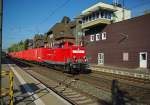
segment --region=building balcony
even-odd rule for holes
[[[98,25],[99,23],[99,25],[102,24],[110,24],[111,22],[111,20],[109,19],[102,18],[98,18],[98,19],[86,22],[81,25],[82,30],[83,29],[88,28],[92,26]]]

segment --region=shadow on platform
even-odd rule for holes
[[[24,105],[29,105],[35,101],[36,100],[44,96],[50,92],[46,89],[47,88],[41,89],[37,86],[40,84],[28,83],[26,84],[18,86],[20,87],[21,94],[16,96],[14,102],[15,105],[20,104],[18,103],[23,102],[26,104]],[[34,95],[37,94],[40,93],[40,97],[39,95],[38,98],[35,98]]]
[[[129,102],[133,101],[131,102],[135,101],[137,101],[131,97],[127,96],[128,94],[129,93],[124,90],[121,90],[118,84],[118,81],[116,80],[112,80],[112,86],[111,90],[112,96],[112,105],[127,105],[125,104]]]
[[[6,57],[2,57],[1,62],[1,64],[15,64],[7,58]]]

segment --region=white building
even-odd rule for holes
[[[102,23],[100,24],[108,24],[112,23],[117,22],[131,18],[131,11],[117,6],[104,3],[100,2],[90,7],[83,11],[82,12],[80,15],[80,18],[82,18],[82,25],[81,27],[82,29],[95,25]]]

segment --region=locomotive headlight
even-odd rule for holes
[[[76,56],[73,56],[73,61],[76,62],[77,62],[77,60]]]
[[[77,58],[75,57],[77,56],[73,56],[73,59]]]
[[[84,57],[84,61],[87,62],[88,61],[85,55]]]

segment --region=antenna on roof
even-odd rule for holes
[[[124,4],[125,3],[124,0],[122,0],[122,3],[120,5],[119,0],[113,0],[113,4],[115,7],[122,7],[122,20],[125,20],[125,10],[124,10]],[[121,5],[122,4],[122,5]]]
[[[118,4],[118,0],[113,0],[114,7],[115,6],[119,5]]]
[[[123,13],[122,20],[126,19],[125,18],[125,12],[124,7],[125,9],[124,4],[124,0],[122,0],[122,15]]]

